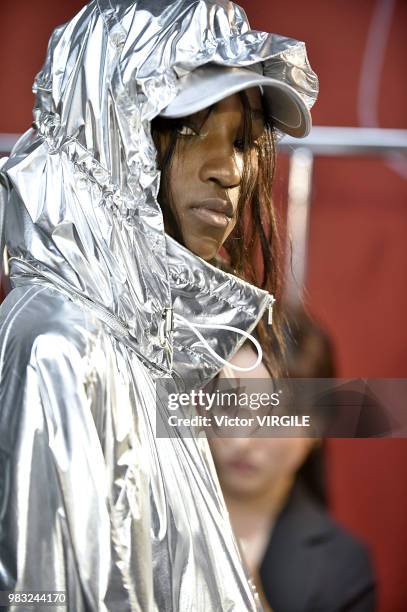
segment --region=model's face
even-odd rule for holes
[[[315,444],[315,439],[309,438],[220,438],[212,437],[209,441],[221,484],[225,494],[233,496],[253,497],[262,496],[283,478],[292,478],[304,462],[311,449]]]
[[[184,118],[178,130],[178,140],[169,171],[169,185],[171,197],[160,191],[159,200],[163,208],[166,231],[170,234],[177,234],[166,217],[165,208],[170,205],[185,246],[193,252],[206,260],[212,259],[233,230],[236,224],[244,161],[243,139],[244,133],[244,112],[241,98],[237,93],[222,100],[212,107]],[[252,140],[259,138],[265,129],[259,88],[251,88],[246,91],[251,110],[252,122]],[[168,144],[169,135],[164,133],[161,139],[161,146],[165,148]]]

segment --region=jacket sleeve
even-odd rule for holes
[[[110,537],[106,487],[105,462],[94,422],[86,389],[86,364],[78,348],[64,335],[48,331],[32,339],[13,332],[10,315],[7,324],[2,326],[1,361],[1,392],[0,431],[2,504],[0,518],[0,590],[65,591],[70,605],[59,609],[80,612],[84,610],[102,609],[97,602],[103,601],[107,582],[110,553]]]

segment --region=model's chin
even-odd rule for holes
[[[212,260],[218,253],[222,245],[223,244],[213,238],[203,237],[195,237],[185,238],[185,245],[188,249],[201,258],[206,261]]]

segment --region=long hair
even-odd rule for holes
[[[236,227],[223,245],[226,252],[226,257],[218,256],[211,263],[273,294],[278,300],[281,295],[282,277],[282,253],[275,212],[272,203],[272,186],[276,164],[276,145],[274,128],[265,115],[265,128],[261,136],[254,142],[251,107],[245,91],[239,93],[243,108],[243,131],[242,146],[244,165],[237,211]],[[166,119],[158,117],[152,121],[152,136],[158,152],[158,161],[161,172],[160,192],[158,199],[167,225],[172,228],[173,237],[183,244],[183,239],[176,217],[175,207],[172,202],[169,172],[174,155],[180,145],[179,130],[183,124],[181,119]],[[278,306],[273,313],[273,326],[268,325],[264,316],[255,330],[263,350],[263,360],[271,376],[280,376],[283,371],[283,354],[282,315]],[[162,146],[161,135],[165,135],[166,145]]]

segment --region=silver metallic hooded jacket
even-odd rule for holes
[[[149,122],[177,95],[176,77],[210,61],[228,65],[244,65],[272,58],[292,57],[293,77],[306,79],[294,57],[304,57],[303,43],[250,30],[243,10],[224,0],[129,1],[95,0],[52,35],[44,67],[35,80],[34,128],[25,133],[1,168],[0,236],[7,246],[12,288],[0,310],[0,590],[66,591],[68,606],[55,606],[56,611],[241,611],[257,609],[256,597],[247,579],[230,527],[205,438],[178,435],[156,438],[156,421],[167,408],[156,404],[155,381],[164,376],[175,391],[201,388],[222,367],[177,314],[194,323],[228,324],[250,332],[269,304],[269,294],[211,266],[165,235],[158,199],[159,176]],[[202,331],[210,346],[227,360],[244,341],[236,334],[215,328]],[[43,610],[41,603],[29,609]]]

